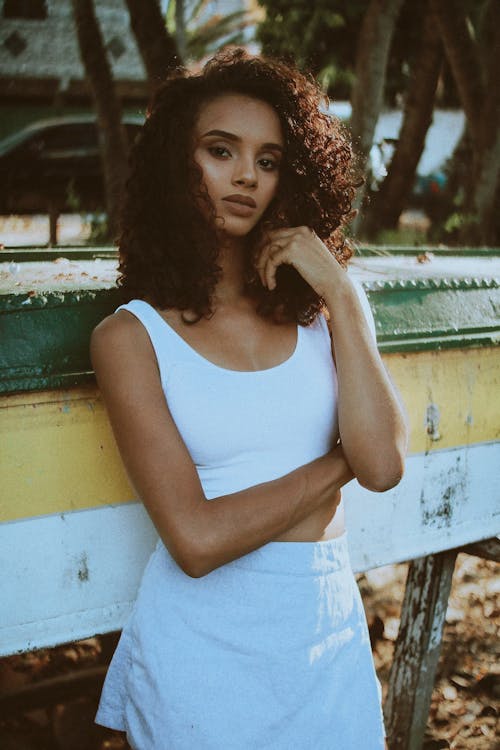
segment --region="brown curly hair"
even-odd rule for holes
[[[204,218],[193,193],[204,200],[214,218],[214,211],[202,182],[202,171],[192,160],[192,133],[200,107],[225,92],[247,95],[270,104],[279,115],[285,142],[285,151],[281,166],[277,194],[259,222],[246,238],[246,290],[255,299],[258,312],[264,316],[307,324],[315,318],[324,303],[292,266],[283,265],[278,268],[276,289],[270,291],[264,287],[254,269],[254,258],[269,229],[304,225],[312,228],[344,266],[351,254],[340,230],[352,214],[351,206],[357,184],[352,167],[352,154],[349,140],[340,122],[320,110],[325,97],[314,80],[281,61],[251,56],[241,49],[220,52],[208,62],[198,75],[179,70],[161,85],[154,96],[148,116],[131,152],[131,169],[123,207],[119,250],[120,258],[118,283],[125,301],[135,298],[146,298],[159,309],[172,308],[195,311],[195,321],[213,314],[213,293],[222,272],[217,263],[218,251],[215,223]]]

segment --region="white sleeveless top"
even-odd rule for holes
[[[337,402],[337,380],[328,327],[321,313],[309,327],[297,326],[297,343],[293,354],[280,365],[257,371],[235,371],[215,365],[197,352],[146,301],[135,299],[115,310],[127,310],[140,320],[147,331],[157,358],[163,391],[171,414],[195,464],[206,498],[211,499],[278,478],[328,452],[338,440]]]

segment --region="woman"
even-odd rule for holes
[[[394,486],[402,476],[407,427],[395,392],[382,364],[367,320],[368,308],[342,267],[349,255],[338,231],[350,215],[354,188],[349,145],[338,124],[320,112],[321,94],[315,83],[285,65],[250,57],[238,50],[216,56],[199,75],[173,77],[160,88],[133,154],[120,246],[121,287],[128,302],[96,327],[91,342],[92,361],[124,464],[158,531],[160,541],[146,569],[137,600],[110,667],[96,721],[124,732],[135,750],[381,749],[384,743],[380,701],[363,608],[349,562],[340,488],[354,477],[366,488],[380,492]]]

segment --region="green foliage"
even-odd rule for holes
[[[339,66],[332,62],[328,64],[319,71],[317,78],[320,85],[325,92],[344,91],[350,91],[354,81],[354,74],[352,70],[339,67]]]
[[[85,216],[85,222],[90,228],[87,244],[99,246],[111,240],[107,214],[101,213],[92,213]]]
[[[102,212],[86,213],[82,212],[82,204],[81,199],[75,188],[74,181],[70,180],[66,190],[66,202],[70,211],[80,214],[84,225],[88,233],[87,239],[85,244],[90,245],[101,245],[111,240],[107,214]]]
[[[366,7],[366,0],[317,0],[313,3],[302,0],[258,0],[260,5],[266,9],[266,17],[257,29],[257,38],[260,42],[265,53],[279,56],[296,62],[299,67],[310,71],[319,78],[326,90],[338,98],[348,98],[354,70],[356,40],[362,15]]]
[[[268,0],[257,0],[266,11],[266,19],[258,26],[257,37],[265,53],[278,55],[296,62],[300,68],[309,70],[316,76],[329,96],[335,99],[349,99],[354,78],[358,34],[369,0]],[[385,99],[388,106],[396,104],[406,91],[412,65],[421,37],[425,3],[406,0],[399,15],[389,57],[386,81]],[[457,99],[451,76],[445,72],[441,94],[448,105],[456,105]]]
[[[245,39],[244,34],[244,30],[247,24],[246,15],[245,11],[237,11],[226,16],[215,15],[203,24],[188,33],[187,38],[187,48],[189,59],[197,60],[208,54],[214,53],[220,47],[222,40],[225,45],[239,45],[244,43]]]
[[[81,210],[81,202],[80,197],[77,192],[75,188],[74,180],[72,179],[68,184],[66,190],[66,201],[69,209],[75,213],[79,213]]]
[[[417,227],[404,227],[396,229],[385,229],[378,232],[374,240],[374,245],[391,246],[419,246],[425,244],[428,240],[426,231]]]
[[[448,217],[443,227],[443,231],[445,238],[452,242],[463,239],[465,237],[470,237],[471,241],[475,241],[478,233],[479,219],[477,215],[459,212],[455,212]]]
[[[208,13],[209,0],[188,0],[184,4],[184,22],[186,37],[186,48],[188,60],[198,60],[217,51],[223,45],[239,45],[245,42],[245,31],[252,22],[251,15],[244,10],[238,11],[225,15]],[[170,34],[175,37],[176,31],[175,10],[176,0],[169,0],[166,15],[166,26]]]

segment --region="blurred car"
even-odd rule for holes
[[[103,209],[105,205],[99,143],[99,132],[96,115],[78,115],[36,121],[0,141],[0,214],[60,212],[67,211],[94,211]],[[140,116],[127,115],[123,119],[127,139],[130,145],[138,133],[143,122]]]

